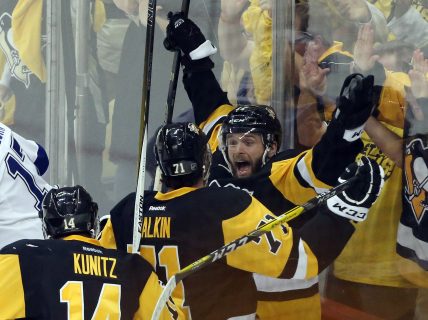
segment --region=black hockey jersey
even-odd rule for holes
[[[427,288],[428,284],[428,201],[428,132],[427,119],[428,113],[423,110],[424,120],[417,120],[412,111],[413,107],[409,107],[406,114],[405,138],[403,172],[403,211],[398,228],[397,241],[397,252],[400,257],[400,263],[399,265],[402,275],[412,282],[419,286]],[[417,102],[421,109],[428,107],[428,99],[418,99]]]
[[[218,136],[221,129],[221,125],[228,113],[233,109],[211,70],[183,74],[183,81],[194,110],[196,122],[208,136],[213,156],[209,186],[230,187],[244,190],[259,200],[276,215],[282,214],[296,205],[302,204],[318,194],[326,191],[337,183],[337,179],[349,164],[355,161],[356,157],[363,147],[362,140],[357,140],[350,143],[341,138],[342,129],[339,123],[332,121],[318,144],[311,149],[299,154],[293,150],[284,151],[279,153],[274,157],[257,173],[245,178],[234,178],[231,174],[221,152],[218,147]],[[263,309],[273,319],[280,316],[295,319],[319,319],[321,315],[320,304],[318,293],[318,282],[316,278],[305,281],[282,281],[255,275],[258,291],[258,301],[273,301],[275,306],[259,307],[258,313],[264,313]],[[306,214],[290,222],[291,226],[300,227],[313,216]],[[295,309],[284,315],[284,309]],[[279,301],[284,301],[287,303],[280,306]]]
[[[150,319],[155,304],[162,289],[158,283],[158,279],[149,263],[137,255],[133,255],[104,248],[100,246],[98,240],[75,235],[68,237],[64,240],[21,240],[5,247],[0,253],[0,319],[13,319],[20,318],[45,319]],[[166,313],[166,319],[174,319]]]
[[[256,303],[255,288],[251,272],[259,272],[272,277],[303,279],[315,276],[337,256],[352,233],[354,228],[347,220],[327,212],[320,214],[297,233],[287,226],[278,227],[258,240],[246,244],[222,259],[191,275],[183,281],[173,293],[175,300],[182,300],[182,308],[190,311],[192,319],[223,319],[255,313]],[[146,193],[144,200],[144,216],[142,230],[141,253],[154,266],[161,280],[166,281],[179,270],[227,243],[253,230],[273,218],[273,214],[257,200],[246,193],[232,188],[182,188],[166,193]],[[103,244],[123,250],[129,249],[132,242],[132,234],[135,194],[131,194],[122,200],[111,212],[111,219],[104,228],[101,240]]]

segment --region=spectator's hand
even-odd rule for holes
[[[183,13],[174,13],[170,12],[168,15],[169,22],[166,31],[166,38],[164,41],[164,45],[167,50],[173,51],[180,50],[187,56],[191,58],[191,60],[199,60],[209,56],[217,52],[217,48],[213,46],[209,40],[207,40],[197,25],[191,20],[184,17]]]
[[[329,73],[330,69],[328,68],[323,69],[319,67],[317,60],[318,60],[318,54],[317,45],[312,40],[308,45],[303,58],[303,64],[300,69],[299,76],[299,84],[301,89],[309,90],[312,94],[320,96],[324,95],[326,91],[327,80],[326,75]]]
[[[348,166],[339,178],[339,182],[344,182],[354,176],[359,177],[348,189],[327,200],[327,206],[330,211],[338,215],[357,222],[363,221],[367,218],[367,214],[370,208],[378,197],[383,187],[384,181],[384,170],[375,161],[366,157],[363,157],[358,163],[354,162]]]
[[[374,66],[376,61],[379,59],[379,55],[373,55],[374,35],[374,31],[370,25],[367,24],[360,27],[358,33],[358,37],[354,47],[354,53],[353,51],[354,59],[354,63],[356,68],[355,72],[360,72],[364,73],[370,70]]]
[[[411,91],[413,95],[416,99],[421,98],[428,98],[428,83],[426,75],[428,72],[428,59],[425,59],[423,53],[420,49],[416,49],[413,54],[412,59],[412,64],[413,68],[409,72],[408,74],[410,78],[411,82]]]
[[[360,74],[350,74],[345,80],[341,90],[340,95],[337,99],[336,104],[336,109],[333,115],[333,120],[341,126],[344,130],[343,136],[342,138],[350,142],[357,140],[361,135],[365,124],[374,109],[373,98],[373,89],[374,77],[370,75],[366,77]]]
[[[336,6],[336,8],[341,17],[347,20],[360,23],[368,23],[371,19],[371,14],[369,10],[368,6],[365,0],[333,0],[333,2]]]
[[[236,21],[240,21],[241,15],[244,9],[248,3],[248,0],[221,0],[221,20],[228,22]]]

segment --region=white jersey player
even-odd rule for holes
[[[38,215],[44,195],[52,188],[41,176],[46,172],[49,162],[45,149],[33,141],[27,140],[22,137],[0,122],[0,248],[4,247],[5,245],[23,238],[43,238],[41,222]]]

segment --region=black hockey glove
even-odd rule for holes
[[[211,44],[211,42],[205,38],[199,27],[192,21],[184,16],[182,12],[175,13],[169,12],[168,15],[169,23],[166,29],[166,37],[164,41],[164,45],[167,50],[172,51],[180,50],[192,60],[199,60],[209,56],[217,52],[217,48]]]
[[[341,183],[354,176],[358,177],[356,181],[346,190],[327,200],[327,206],[330,211],[336,214],[354,221],[360,222],[366,219],[368,211],[379,195],[382,189],[384,182],[384,173],[382,168],[373,160],[366,157],[362,157],[358,164],[355,162],[348,166],[339,178],[339,182]]]
[[[337,99],[336,104],[336,109],[333,115],[333,120],[344,130],[343,139],[349,142],[355,141],[361,137],[365,124],[374,109],[373,96],[373,89],[374,77],[370,75],[366,77],[360,74],[356,73],[348,76],[345,80],[341,90],[340,95]]]

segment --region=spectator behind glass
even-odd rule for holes
[[[325,293],[327,297],[363,312],[385,319],[411,319],[414,313],[418,291],[409,281],[402,277],[397,267],[397,257],[395,251],[395,239],[402,208],[402,182],[401,140],[403,133],[404,116],[401,106],[405,106],[405,92],[395,74],[387,71],[381,94],[377,97],[379,106],[378,119],[383,119],[382,123],[373,118],[367,122],[363,139],[365,146],[362,154],[374,159],[384,168],[386,180],[385,189],[380,196],[379,202],[369,210],[375,216],[363,228],[357,227],[356,233],[335,262],[331,273],[327,280]],[[373,48],[374,34],[369,26],[361,26],[354,50],[354,65],[363,70],[370,70],[379,58]],[[387,216],[382,214],[389,211]],[[364,239],[364,242],[358,241]]]

